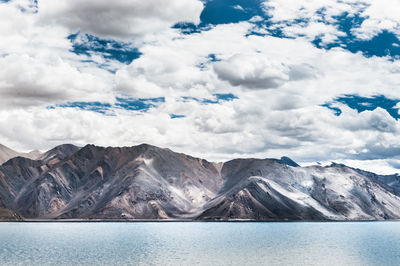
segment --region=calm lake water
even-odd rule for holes
[[[195,223],[175,222],[173,223],[0,223],[0,265],[400,265],[400,222],[302,223]]]

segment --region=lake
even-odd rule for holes
[[[87,223],[0,223],[0,265],[400,265],[400,222],[329,222],[320,223],[314,222],[294,223],[254,223],[236,222],[228,223],[198,222],[181,222]]]

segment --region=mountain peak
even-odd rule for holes
[[[341,163],[331,162],[330,168],[331,167],[348,167],[346,165]]]
[[[280,162],[287,165],[294,167],[300,167],[300,165],[298,164],[290,158],[285,156],[283,156],[282,158],[281,156]]]
[[[63,144],[58,146],[57,146],[41,155],[41,156],[38,158],[46,163],[56,160],[56,161],[61,160],[76,152],[81,148],[72,144]]]
[[[13,150],[9,148],[4,145],[0,144],[0,165],[4,163],[10,159],[22,155],[16,151]]]

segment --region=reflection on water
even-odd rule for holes
[[[175,222],[173,223],[0,223],[0,265],[400,265],[400,222],[303,223],[193,223]]]

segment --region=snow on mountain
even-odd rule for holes
[[[301,167],[289,158],[273,159],[237,159],[222,163],[215,163],[146,144],[132,147],[98,147],[91,144],[81,148],[71,145],[61,145],[45,153],[37,160],[19,157],[13,158],[0,166],[0,206],[14,211],[26,219],[180,219],[223,220],[239,219],[268,221],[273,220],[380,220],[400,218],[400,195],[398,187],[399,181],[398,176],[382,176],[341,165]]]

